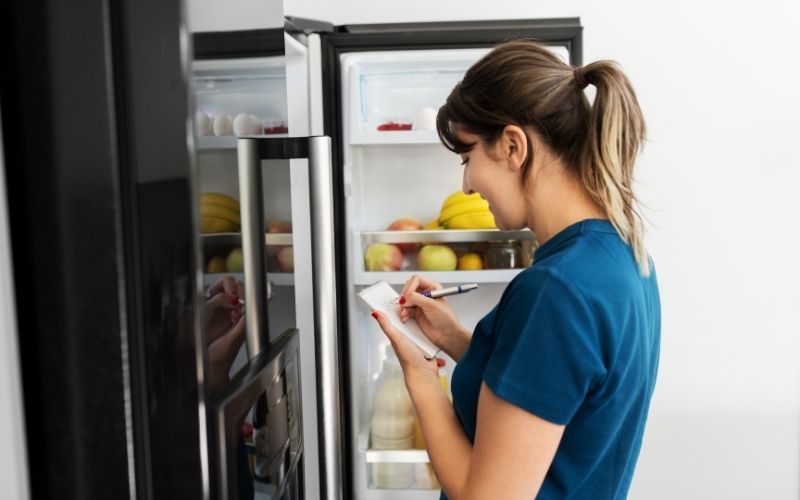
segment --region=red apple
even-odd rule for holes
[[[266,232],[269,233],[292,233],[292,225],[291,221],[278,220],[274,220],[268,224]]]
[[[408,218],[402,218],[394,221],[388,226],[387,230],[392,231],[398,231],[419,230],[423,229],[423,225],[419,220]],[[419,243],[410,242],[406,243],[394,243],[404,253],[412,253],[416,251],[419,246]]]
[[[278,263],[278,267],[281,272],[294,272],[293,251],[293,246],[285,246],[280,249],[277,256]]]
[[[395,245],[380,243],[376,243],[368,246],[365,252],[365,267],[367,271],[398,271],[401,267],[403,258],[400,249]]]

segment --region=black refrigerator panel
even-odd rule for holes
[[[3,2],[0,21],[7,61],[0,81],[15,284],[32,498],[122,499],[203,498],[206,473],[202,408],[203,395],[202,330],[198,325],[195,220],[193,213],[192,160],[188,140],[189,106],[186,78],[188,41],[182,29],[182,3],[169,1],[55,3],[35,0]]]

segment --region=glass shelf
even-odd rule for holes
[[[505,240],[536,240],[536,234],[529,230],[503,231],[495,229],[480,229],[478,230],[425,230],[403,231],[369,231],[360,233],[362,244],[367,245],[374,243],[404,243],[408,242],[431,243],[445,243],[478,242]]]
[[[235,136],[202,136],[196,138],[197,149],[201,151],[218,150],[236,150],[239,137]],[[283,138],[288,137],[288,134],[269,134],[271,135],[251,136],[260,138],[264,137],[269,138]]]
[[[215,233],[213,234],[206,234],[202,235],[202,243],[204,247],[241,246],[241,233]],[[293,237],[291,233],[265,233],[265,243],[269,246],[284,246],[293,245]]]

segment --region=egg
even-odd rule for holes
[[[229,136],[233,134],[233,130],[231,120],[227,115],[221,115],[214,118],[213,125],[213,129],[214,135],[219,136]]]
[[[417,113],[416,117],[412,123],[412,130],[436,130],[436,120],[437,112],[434,108],[428,107],[424,107]]]
[[[208,136],[213,135],[212,123],[210,117],[206,114],[202,112],[197,112],[195,115],[195,119],[194,124],[195,128],[195,132],[197,136]]]
[[[233,119],[233,131],[237,136],[256,135],[258,134],[258,125],[257,121],[253,115],[244,113],[240,113]]]

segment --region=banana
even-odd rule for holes
[[[204,216],[201,219],[201,229],[202,233],[207,234],[227,232],[233,232],[238,230],[239,226],[228,220],[216,217]]]
[[[221,193],[205,192],[200,194],[200,201],[201,205],[220,205],[237,212],[240,212],[240,205],[237,200],[227,195]]]
[[[433,220],[425,224],[423,227],[424,230],[438,230],[442,229],[442,227],[438,222],[436,219]]]
[[[453,193],[446,198],[443,203],[441,208],[442,210],[460,202],[475,199],[480,199],[480,195],[478,193],[474,193],[469,195],[465,193],[461,190],[460,190]]]
[[[489,212],[489,205],[487,201],[479,197],[476,199],[471,199],[463,201],[442,209],[437,220],[443,227],[450,220],[455,217],[465,214],[477,212]]]
[[[487,229],[496,228],[493,214],[488,211],[480,212],[467,213],[455,216],[448,220],[446,224],[444,225],[446,229]]]
[[[201,215],[204,217],[213,217],[227,220],[237,226],[241,225],[241,221],[239,212],[221,205],[217,205],[201,204]]]

